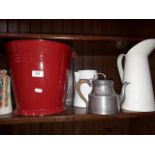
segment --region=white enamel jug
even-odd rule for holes
[[[75,90],[74,101],[73,106],[80,107],[86,107],[86,103],[84,101],[79,95],[76,88],[77,87],[77,83],[82,79],[86,79],[91,80],[94,78],[96,79],[98,77],[97,75],[97,71],[95,70],[79,70],[76,72],[74,72],[74,76],[75,80],[74,79],[75,83],[75,87],[74,85]],[[87,84],[85,83],[81,85],[81,91],[86,99],[88,100],[88,96],[89,94],[92,90],[92,88]]]
[[[148,57],[151,52],[155,49],[155,39],[148,39],[139,43],[130,49],[127,54],[120,54],[118,57],[117,61],[117,65],[120,76],[122,83],[126,82],[130,83],[126,89],[126,96],[124,101],[122,105],[122,109],[126,111],[130,111],[145,112],[155,111],[155,104],[154,95],[151,77],[149,65]],[[122,62],[123,57],[125,57],[125,62],[124,69],[123,71]]]

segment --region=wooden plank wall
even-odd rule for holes
[[[79,20],[68,20],[70,19],[62,20],[61,19],[55,20],[41,20],[43,19],[37,20],[24,20],[26,19],[20,20],[10,20],[0,19],[0,33],[41,33],[48,34],[53,33],[58,34],[56,33],[61,33],[66,34],[64,33],[71,34],[84,34],[82,33],[91,34],[98,34],[111,35],[115,35],[142,36],[151,36],[155,35],[155,30],[153,29],[155,22],[155,20]]]
[[[155,20],[0,20],[0,33],[27,33],[62,34],[101,34],[108,35],[131,36],[144,36],[155,37]],[[12,125],[0,126],[0,134],[155,134],[155,126],[152,122],[155,120],[147,119],[131,119],[129,120],[121,120],[100,121],[96,121],[64,122],[55,123],[29,124]],[[116,64],[117,55],[122,52],[127,53],[126,49],[117,47],[117,42],[112,44],[111,43],[95,42],[96,43],[88,42],[83,43],[79,42],[72,42],[71,44],[75,50],[78,54],[76,61],[75,69],[96,69],[100,72],[104,72],[106,74],[115,81],[115,87],[118,93],[120,91],[121,83],[119,77]],[[6,68],[6,58],[5,54],[1,53],[0,56],[1,65],[0,68]],[[155,80],[154,61],[154,53],[151,58],[151,66],[152,76]],[[153,83],[155,87],[155,82],[153,82]]]

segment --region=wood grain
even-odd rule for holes
[[[2,20],[1,18],[0,23],[0,33],[7,33],[7,24],[8,26],[7,21],[8,20],[4,19]]]
[[[30,33],[30,20],[20,20],[19,23],[19,33]]]
[[[59,122],[77,121],[94,120],[108,120],[115,119],[117,120],[122,119],[135,118],[144,117],[142,118],[149,117],[155,117],[155,112],[137,113],[119,113],[115,115],[97,115],[91,114],[87,112],[83,112],[83,108],[73,107],[75,108],[71,107],[73,108],[68,109],[68,111],[60,114],[50,116],[38,117],[24,117],[16,116],[15,114],[11,114],[2,116],[0,116],[0,124],[17,124],[30,123],[34,123]],[[58,125],[64,126],[62,124],[58,123]]]
[[[7,29],[8,27],[7,32],[10,33],[17,33],[18,35],[19,29],[19,20],[8,20],[8,22]]]
[[[40,28],[41,26],[40,30],[41,28],[40,33],[47,34],[51,34],[52,32],[52,24],[51,20],[41,20],[40,23],[41,21],[40,25],[41,23]]]
[[[39,34],[41,31],[41,20],[36,19],[34,20],[30,20],[30,33],[34,33]]]
[[[109,42],[109,41],[113,42],[120,41],[135,42],[140,41],[145,39],[149,39],[150,37],[145,36],[141,37],[136,36],[130,37],[115,36],[101,35],[75,35],[61,34],[63,33],[57,34],[59,33],[53,34],[37,34],[40,30],[41,29],[37,27],[37,24],[39,27],[39,22],[33,22],[32,26],[31,24],[31,30],[29,31],[33,32],[32,31],[36,33],[32,34],[18,34],[14,33],[2,34],[1,32],[0,37],[2,39],[8,39],[6,38],[13,39],[29,39],[46,39],[63,40],[80,41],[102,41]],[[15,31],[17,32],[19,31],[15,28],[13,28],[17,26],[15,24],[14,27],[10,27],[9,32]],[[36,27],[38,28],[36,30],[35,26]]]

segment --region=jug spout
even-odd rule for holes
[[[155,48],[155,39],[147,39],[143,41],[141,41],[141,42],[137,44],[128,51],[127,55],[130,56],[135,56],[139,55],[148,56]]]
[[[124,82],[122,87],[121,94],[119,95],[119,99],[121,106],[125,98],[125,90],[126,86],[130,83],[128,82]]]

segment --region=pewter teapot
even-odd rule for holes
[[[110,115],[118,113],[120,110],[121,105],[125,98],[125,88],[129,83],[126,82],[123,84],[121,94],[119,95],[115,92],[113,84],[114,84],[114,81],[110,80],[107,79],[106,75],[105,75],[102,73],[97,73],[104,77],[104,79],[95,79],[91,80],[83,79],[79,81],[77,87],[77,91],[79,94],[79,95],[84,101],[85,102],[89,112],[97,114],[106,115]],[[93,87],[92,91],[89,95],[89,100],[88,102],[81,92],[80,88],[83,83],[87,83],[90,87]]]

